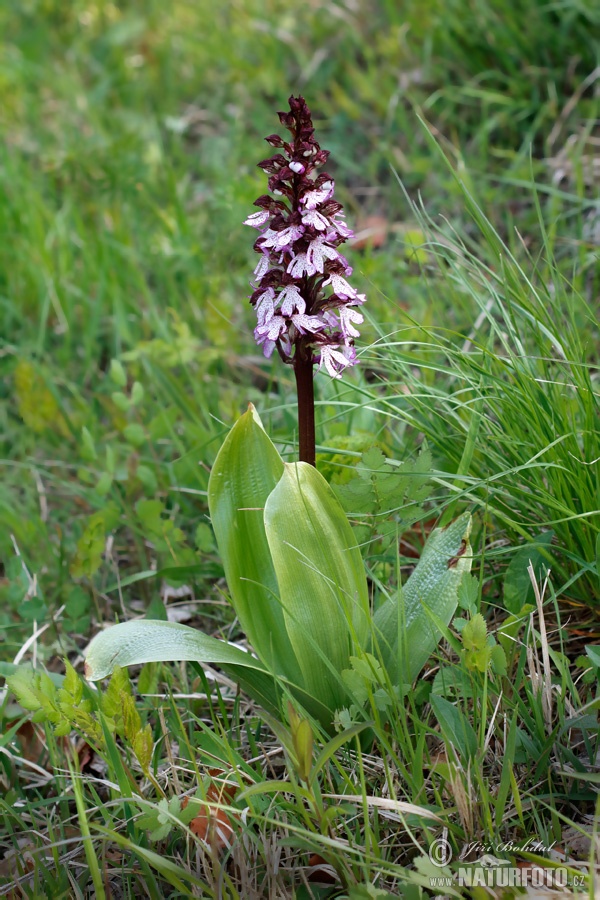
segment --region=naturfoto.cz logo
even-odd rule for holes
[[[500,865],[493,868],[484,868],[477,865],[471,868],[459,867],[456,877],[442,876],[429,878],[432,889],[455,886],[467,887],[506,888],[552,888],[585,887],[585,877],[581,875],[570,875],[565,867],[550,868],[532,867],[521,868]]]

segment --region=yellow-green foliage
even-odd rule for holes
[[[127,671],[119,667],[114,669],[106,691],[90,695],[84,697],[84,682],[66,659],[66,673],[61,685],[57,684],[58,678],[25,666],[19,667],[15,673],[7,677],[7,685],[23,708],[33,712],[33,722],[50,723],[56,736],[65,736],[76,730],[93,746],[101,752],[106,752],[105,727],[110,734],[120,736],[132,749],[144,773],[148,772],[153,750],[153,740],[150,725],[144,726],[136,706]]]
[[[48,429],[57,431],[62,434],[67,434],[66,424],[53,394],[48,388],[45,380],[29,361],[21,359],[17,364],[14,374],[14,381],[15,397],[19,414],[27,426],[37,433],[41,433]]]
[[[107,504],[103,510],[96,513],[90,517],[83,533],[77,543],[77,551],[71,566],[71,575],[76,578],[86,577],[90,578],[97,572],[101,564],[107,535],[110,530],[115,527],[119,517],[119,512],[114,504]]]
[[[488,634],[487,625],[483,616],[477,612],[462,628],[463,658],[468,670],[484,673],[491,667],[496,674],[506,674],[507,664],[504,651],[500,645],[496,644],[493,635]]]

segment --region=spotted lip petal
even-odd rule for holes
[[[319,369],[338,379],[342,371],[357,362],[353,344],[359,333],[356,327],[364,318],[353,308],[366,300],[345,280],[352,275],[352,268],[337,248],[354,234],[345,223],[342,206],[334,198],[335,181],[325,173],[317,171],[326,163],[329,154],[315,139],[311,115],[304,98],[291,96],[289,100],[289,111],[279,113],[280,123],[292,133],[289,142],[274,134],[266,138],[267,143],[278,151],[257,165],[268,174],[269,194],[263,194],[254,203],[260,210],[248,216],[244,223],[260,231],[253,247],[261,258],[254,271],[253,293],[250,299],[256,311],[257,323],[254,334],[266,357],[270,357],[276,346],[284,362],[293,363],[300,353],[300,359],[312,358]]]
[[[262,210],[249,216],[243,223],[252,227],[259,228],[269,219],[269,212],[266,210]]]

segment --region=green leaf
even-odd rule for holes
[[[113,358],[110,363],[109,374],[111,379],[116,386],[122,388],[126,386],[127,382],[127,377],[126,372],[122,364],[119,360]]]
[[[465,651],[464,658],[465,665],[469,671],[478,671],[482,673],[486,672],[490,664],[492,656],[492,647],[485,647],[480,650]]]
[[[108,586],[105,590],[106,594],[112,592],[138,582],[151,579],[164,578],[168,580],[176,580],[182,582],[191,577],[198,576],[205,578],[210,578],[219,577],[220,572],[218,568],[208,563],[201,563],[199,564],[180,566],[170,566],[159,569],[146,570],[141,572],[136,573]]]
[[[19,608],[19,615],[24,620],[30,622],[43,620],[45,618],[47,611],[47,607],[43,600],[39,597],[35,596],[21,604]]]
[[[585,648],[586,653],[593,666],[600,669],[600,650],[596,647],[592,645],[587,645]]]
[[[197,548],[203,553],[207,553],[214,549],[214,539],[212,531],[209,525],[205,522],[201,522],[197,525],[194,537],[194,542]]]
[[[313,782],[320,771],[325,765],[344,744],[352,738],[374,725],[372,721],[367,721],[354,724],[345,729],[340,733],[331,738],[322,748],[315,761],[311,773],[311,782]]]
[[[532,604],[526,604],[518,613],[508,616],[506,620],[501,624],[497,631],[497,637],[500,644],[504,650],[508,661],[510,661],[517,652],[518,644],[516,640],[520,630],[529,619],[529,613],[536,607]]]
[[[167,621],[168,619],[167,609],[160,595],[159,594],[155,594],[149,604],[146,611],[146,615],[148,619]]]
[[[485,649],[487,640],[487,626],[483,616],[479,612],[467,623],[462,632],[462,637],[463,645],[466,650],[471,650],[475,651]]]
[[[160,500],[150,499],[148,500],[139,500],[134,507],[143,527],[154,534],[162,534],[163,530],[163,520],[161,517],[164,507]]]
[[[460,709],[440,696],[432,694],[430,698],[431,706],[441,729],[444,739],[453,745],[463,759],[467,759],[474,756],[477,750],[477,738],[474,730],[470,723]]]
[[[135,476],[140,482],[148,495],[153,495],[158,490],[158,482],[155,473],[149,466],[140,463],[135,470]]]
[[[155,663],[146,663],[140,672],[137,682],[137,688],[139,693],[142,694],[157,693],[158,689],[158,680],[159,666]]]
[[[152,841],[163,840],[170,832],[174,824],[173,817],[177,818],[180,811],[180,801],[178,797],[174,796],[168,802],[166,798],[162,798],[157,805],[150,811],[139,817],[136,824],[140,828],[150,832],[149,836]]]
[[[260,671],[266,671],[263,663],[233,645],[206,635],[196,629],[177,623],[148,620],[137,620],[115,625],[99,633],[91,642],[86,652],[85,673],[87,680],[96,681],[105,678],[118,666],[123,667],[151,662],[188,660],[209,663],[236,664]]]
[[[133,447],[138,448],[142,446],[146,441],[146,434],[143,426],[138,423],[131,423],[125,427],[123,433],[126,441]]]
[[[148,865],[160,873],[162,877],[172,885],[181,897],[190,896],[186,883],[195,887],[197,895],[202,896],[202,892],[206,886],[205,882],[183,867],[179,862],[175,863],[165,855],[154,852],[142,846],[138,839],[136,842],[129,840],[116,830],[107,828],[90,821],[90,827],[104,837],[105,842],[115,843],[126,849],[128,853],[143,861],[143,865]],[[170,808],[172,800],[177,799],[172,797],[169,803]]]
[[[66,673],[62,688],[69,696],[72,702],[72,705],[77,705],[81,702],[83,694],[83,683],[80,677],[68,660],[65,660]]]
[[[533,588],[528,571],[530,561],[533,566],[538,579],[550,565],[550,557],[549,548],[554,535],[554,531],[548,531],[539,535],[534,542],[521,546],[514,555],[506,571],[504,581],[504,604],[507,610],[512,613],[518,613],[524,605],[533,602],[534,597]]]
[[[28,663],[18,664],[0,661],[0,676],[7,678],[12,675],[26,673],[30,676],[36,676],[40,671],[33,669],[32,665]],[[57,673],[49,672],[48,676],[55,687],[61,687],[64,682],[64,676]]]
[[[453,695],[457,698],[468,699],[473,696],[473,681],[471,676],[461,668],[454,664],[440,667],[433,681],[432,693],[448,698]]]
[[[87,461],[92,461],[96,459],[97,455],[93,438],[88,428],[83,426],[81,430],[82,444],[83,445],[82,452],[83,458]]]
[[[290,730],[294,761],[297,773],[302,781],[308,782],[312,766],[314,737],[313,731],[310,722],[305,718],[300,717],[290,702],[288,704],[288,716],[290,723]]]
[[[286,465],[280,480],[267,499],[264,516],[266,533],[279,588],[285,626],[302,671],[302,683],[307,692],[327,706],[333,712],[346,704],[348,698],[341,677],[357,647],[364,647],[369,630],[369,598],[363,561],[344,511],[328,484],[313,466],[303,462]],[[331,719],[325,725],[331,727]]]
[[[135,381],[132,386],[131,395],[131,401],[133,405],[137,405],[143,400],[144,396],[144,390],[143,386],[139,381]]]
[[[112,673],[111,678],[106,691],[101,694],[101,699],[100,703],[103,713],[111,720],[121,716],[124,696],[131,696],[131,685],[128,673],[115,660],[108,674]]]
[[[488,642],[487,626],[484,617],[478,612],[465,625],[461,634],[463,646],[464,660],[467,667],[471,671],[476,670],[483,673],[488,669],[492,655],[492,645]]]
[[[464,576],[461,582],[458,593],[458,603],[461,608],[472,614],[476,612],[479,593],[479,581],[474,575]]]
[[[85,674],[89,681],[96,681],[106,677],[117,667],[145,664],[149,662],[190,661],[219,664],[255,699],[267,708],[279,712],[279,697],[272,678],[262,663],[251,655],[230,644],[206,635],[190,627],[176,623],[148,620],[139,620],[119,624],[107,629],[96,636],[87,649],[85,665]]]
[[[104,472],[100,477],[97,482],[95,488],[97,493],[101,498],[107,495],[112,485],[113,480],[113,476],[108,472]]]
[[[23,666],[17,669],[14,673],[6,677],[6,682],[9,689],[13,692],[21,706],[25,709],[33,711],[40,709],[41,703],[39,696],[39,681],[37,673],[32,668]]]
[[[118,519],[118,511],[115,520],[115,509],[113,504],[107,504],[104,509],[94,514],[89,518],[84,532],[77,543],[77,551],[71,566],[71,574],[76,578],[93,576],[100,567],[105,546],[106,533],[112,529]]]
[[[373,446],[365,451],[362,456],[361,464],[358,468],[360,473],[368,478],[371,473],[385,468],[387,460],[380,448]]]
[[[240,417],[227,436],[213,465],[208,486],[208,501],[212,524],[223,565],[232,602],[241,625],[254,649],[270,668],[286,675],[295,683],[301,683],[301,675],[294,650],[288,636],[278,593],[278,585],[265,530],[264,511],[267,499],[283,474],[284,465],[276,449],[264,431],[254,407],[250,404],[247,412]]]
[[[376,690],[385,684],[385,675],[380,664],[372,654],[366,653],[361,658],[355,657],[350,657],[351,669],[345,669],[342,673],[343,680],[354,703],[358,706],[364,705],[367,701],[370,694],[374,694]]]
[[[442,634],[433,619],[448,625],[457,608],[459,588],[463,577],[471,568],[471,549],[468,541],[471,527],[471,518],[467,512],[444,528],[436,528],[429,537],[417,566],[397,596],[384,603],[376,612],[374,618],[374,631],[379,654],[393,684],[412,683],[436,648]]]
[[[130,399],[121,391],[114,391],[111,395],[113,401],[119,410],[124,413],[128,411],[131,405]]]
[[[503,647],[497,644],[491,648],[491,666],[494,673],[498,675],[505,676],[507,675],[507,659]]]
[[[54,734],[58,737],[62,737],[66,736],[70,734],[72,730],[72,726],[70,721],[68,718],[64,718],[55,725],[54,730]]]
[[[90,597],[87,591],[77,584],[70,591],[65,604],[65,612],[70,619],[76,619],[87,613],[90,607]]]
[[[133,743],[137,735],[141,732],[142,728],[141,718],[136,705],[135,700],[131,694],[123,694],[121,697],[121,704],[123,724],[123,733],[126,739],[129,743]]]
[[[577,780],[589,781],[589,782],[600,785],[600,773],[596,772],[585,772],[569,770],[570,771],[563,771],[556,769],[556,773],[565,777]]]
[[[348,900],[392,900],[396,895],[390,893],[371,884],[367,885],[355,885],[351,887],[348,896]]]
[[[374,446],[364,452],[354,475],[347,483],[334,486],[335,493],[345,509],[352,514],[363,513],[379,516],[395,512],[399,514],[401,528],[405,527],[418,519],[420,512],[417,504],[426,498],[431,489],[428,483],[431,477],[431,454],[425,445],[416,459],[392,464],[378,447]],[[379,520],[377,526],[378,534],[381,527]]]

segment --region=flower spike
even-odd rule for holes
[[[289,142],[273,133],[264,140],[278,152],[258,164],[269,176],[269,188],[274,196],[263,195],[254,203],[260,210],[248,217],[244,222],[260,232],[254,247],[261,257],[255,271],[254,291],[250,298],[257,315],[255,338],[268,358],[275,347],[284,361],[297,367],[301,364],[319,367],[334,378],[339,378],[343,369],[357,363],[353,340],[360,335],[355,326],[363,321],[363,316],[355,308],[366,300],[347,281],[353,270],[337,248],[354,235],[344,222],[342,206],[333,199],[334,181],[328,174],[318,171],[325,163],[329,154],[315,139],[311,115],[303,96],[289,98],[290,111],[278,113],[281,124],[292,133]]]

